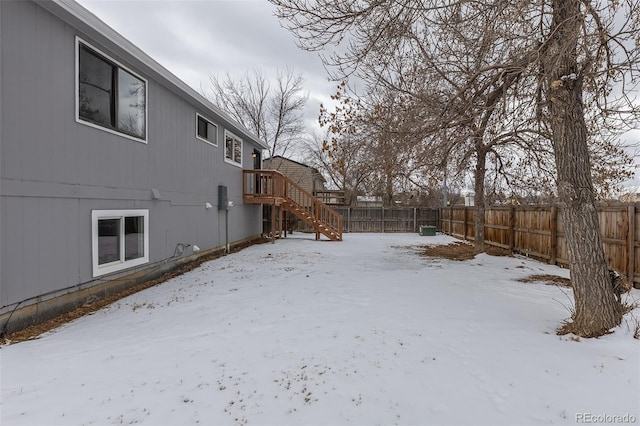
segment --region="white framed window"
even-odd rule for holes
[[[147,81],[80,38],[76,36],[76,122],[129,138],[147,144]]]
[[[146,209],[136,210],[92,210],[92,245],[93,277],[99,276],[144,264],[149,262],[149,215]]]
[[[225,129],[225,162],[236,165],[242,168],[242,153],[243,147],[242,139],[236,136],[232,133]]]
[[[196,136],[198,139],[203,141],[214,146],[218,146],[217,130],[218,130],[217,126],[209,120],[197,113],[196,114]]]

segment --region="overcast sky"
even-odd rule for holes
[[[197,91],[207,87],[210,73],[223,77],[227,71],[233,76],[241,76],[252,68],[258,67],[274,79],[278,69],[290,67],[304,76],[309,97],[305,114],[307,128],[318,130],[317,120],[320,103],[331,104],[329,95],[335,91],[336,83],[328,81],[327,74],[317,53],[304,51],[296,47],[294,37],[282,27],[274,14],[275,8],[266,0],[76,0],[81,4]],[[635,185],[640,185],[640,174],[636,173]],[[637,132],[633,132],[630,138],[635,144]]]
[[[304,76],[306,89],[310,95],[305,114],[308,127],[319,129],[317,122],[320,102],[326,103],[337,85],[329,80],[317,53],[303,51],[296,47],[294,37],[282,27],[274,14],[275,8],[266,0],[76,0],[82,5],[197,91],[208,85],[210,74],[217,74],[222,78],[227,71],[233,76],[241,76],[252,68],[258,67],[274,79],[278,69],[292,68]]]

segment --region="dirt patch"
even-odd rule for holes
[[[553,275],[531,275],[531,276],[520,279],[516,281],[527,283],[536,282],[541,282],[547,285],[553,285],[558,286],[571,287],[571,283],[570,279],[565,278]]]
[[[434,257],[443,258],[451,260],[469,260],[474,258],[476,253],[473,246],[467,243],[461,242],[455,242],[449,245],[431,246],[421,246],[422,251],[421,255],[429,257]],[[527,283],[540,282],[549,285],[553,285],[567,287],[571,287],[571,283],[570,279],[564,278],[559,276],[546,274],[538,274],[522,278],[516,281]],[[514,256],[509,250],[491,246],[487,248],[486,253],[493,256]]]
[[[445,258],[445,259],[461,261],[464,260],[469,260],[474,258],[476,254],[474,247],[469,244],[461,242],[456,242],[448,245],[430,246],[422,246],[423,250],[421,254],[424,256],[431,257]]]
[[[505,256],[512,257],[513,253],[508,249],[506,249],[499,247],[492,246],[488,246],[486,250],[486,254],[493,256]]]
[[[198,267],[203,263],[210,261],[225,255],[221,253],[211,253],[188,263],[184,264],[173,270],[154,280],[148,281],[127,289],[121,292],[82,306],[59,316],[43,322],[12,333],[8,333],[4,336],[4,342],[0,342],[0,344],[11,344],[34,339],[45,333],[83,316],[92,314],[102,308],[130,295],[151,287],[155,286]],[[249,246],[266,242],[266,240],[255,240],[234,246],[231,250],[232,253],[239,251]]]
[[[47,332],[57,328],[67,323],[84,316],[89,315],[125,297],[151,287],[155,286],[198,266],[196,265],[187,269],[191,264],[187,264],[180,268],[170,272],[155,280],[148,281],[113,295],[103,298],[92,303],[86,304],[68,312],[51,319],[28,327],[24,329],[6,334],[4,343],[11,344],[34,339]]]
[[[452,260],[469,260],[474,258],[476,254],[474,246],[469,243],[458,241],[448,245],[434,246],[420,246],[421,251],[422,256],[442,258]],[[510,250],[492,246],[486,246],[486,254],[493,256],[513,256],[513,254]]]

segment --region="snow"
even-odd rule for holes
[[[297,234],[273,244],[260,244],[204,264],[192,271],[124,299],[33,340],[0,348],[2,425],[203,424],[315,424],[319,425],[456,424],[490,425],[569,424],[622,420],[639,422],[640,414],[640,341],[632,337],[640,316],[636,308],[613,333],[596,340],[555,335],[555,330],[570,314],[571,290],[541,283],[523,283],[515,280],[535,274],[553,274],[567,277],[569,271],[522,257],[495,257],[483,254],[464,262],[423,257],[419,246],[454,242],[448,236],[422,237],[412,234],[346,234],[343,242],[314,241],[308,234]],[[632,290],[629,301],[640,300],[640,290]]]

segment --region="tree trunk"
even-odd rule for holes
[[[393,179],[390,172],[388,170],[387,173],[385,181],[385,196],[383,201],[383,205],[390,207],[393,207],[394,202],[393,198],[394,194],[393,187]]]
[[[486,250],[485,243],[485,199],[484,195],[486,168],[486,158],[487,152],[482,142],[482,138],[480,136],[476,142],[476,152],[477,160],[475,174],[474,193],[475,191],[474,200],[475,211],[474,224],[474,236],[475,242],[474,246],[477,253],[481,253]]]
[[[558,333],[572,333],[585,337],[595,337],[606,333],[612,328],[620,324],[622,317],[622,307],[615,297],[611,284],[602,244],[592,181],[582,97],[582,79],[578,65],[576,48],[581,26],[580,0],[553,0],[553,18],[550,36],[542,53],[542,67],[545,79],[545,95],[548,103],[558,178],[558,193],[569,257],[571,281],[574,292],[575,306],[571,322],[564,325]]]

